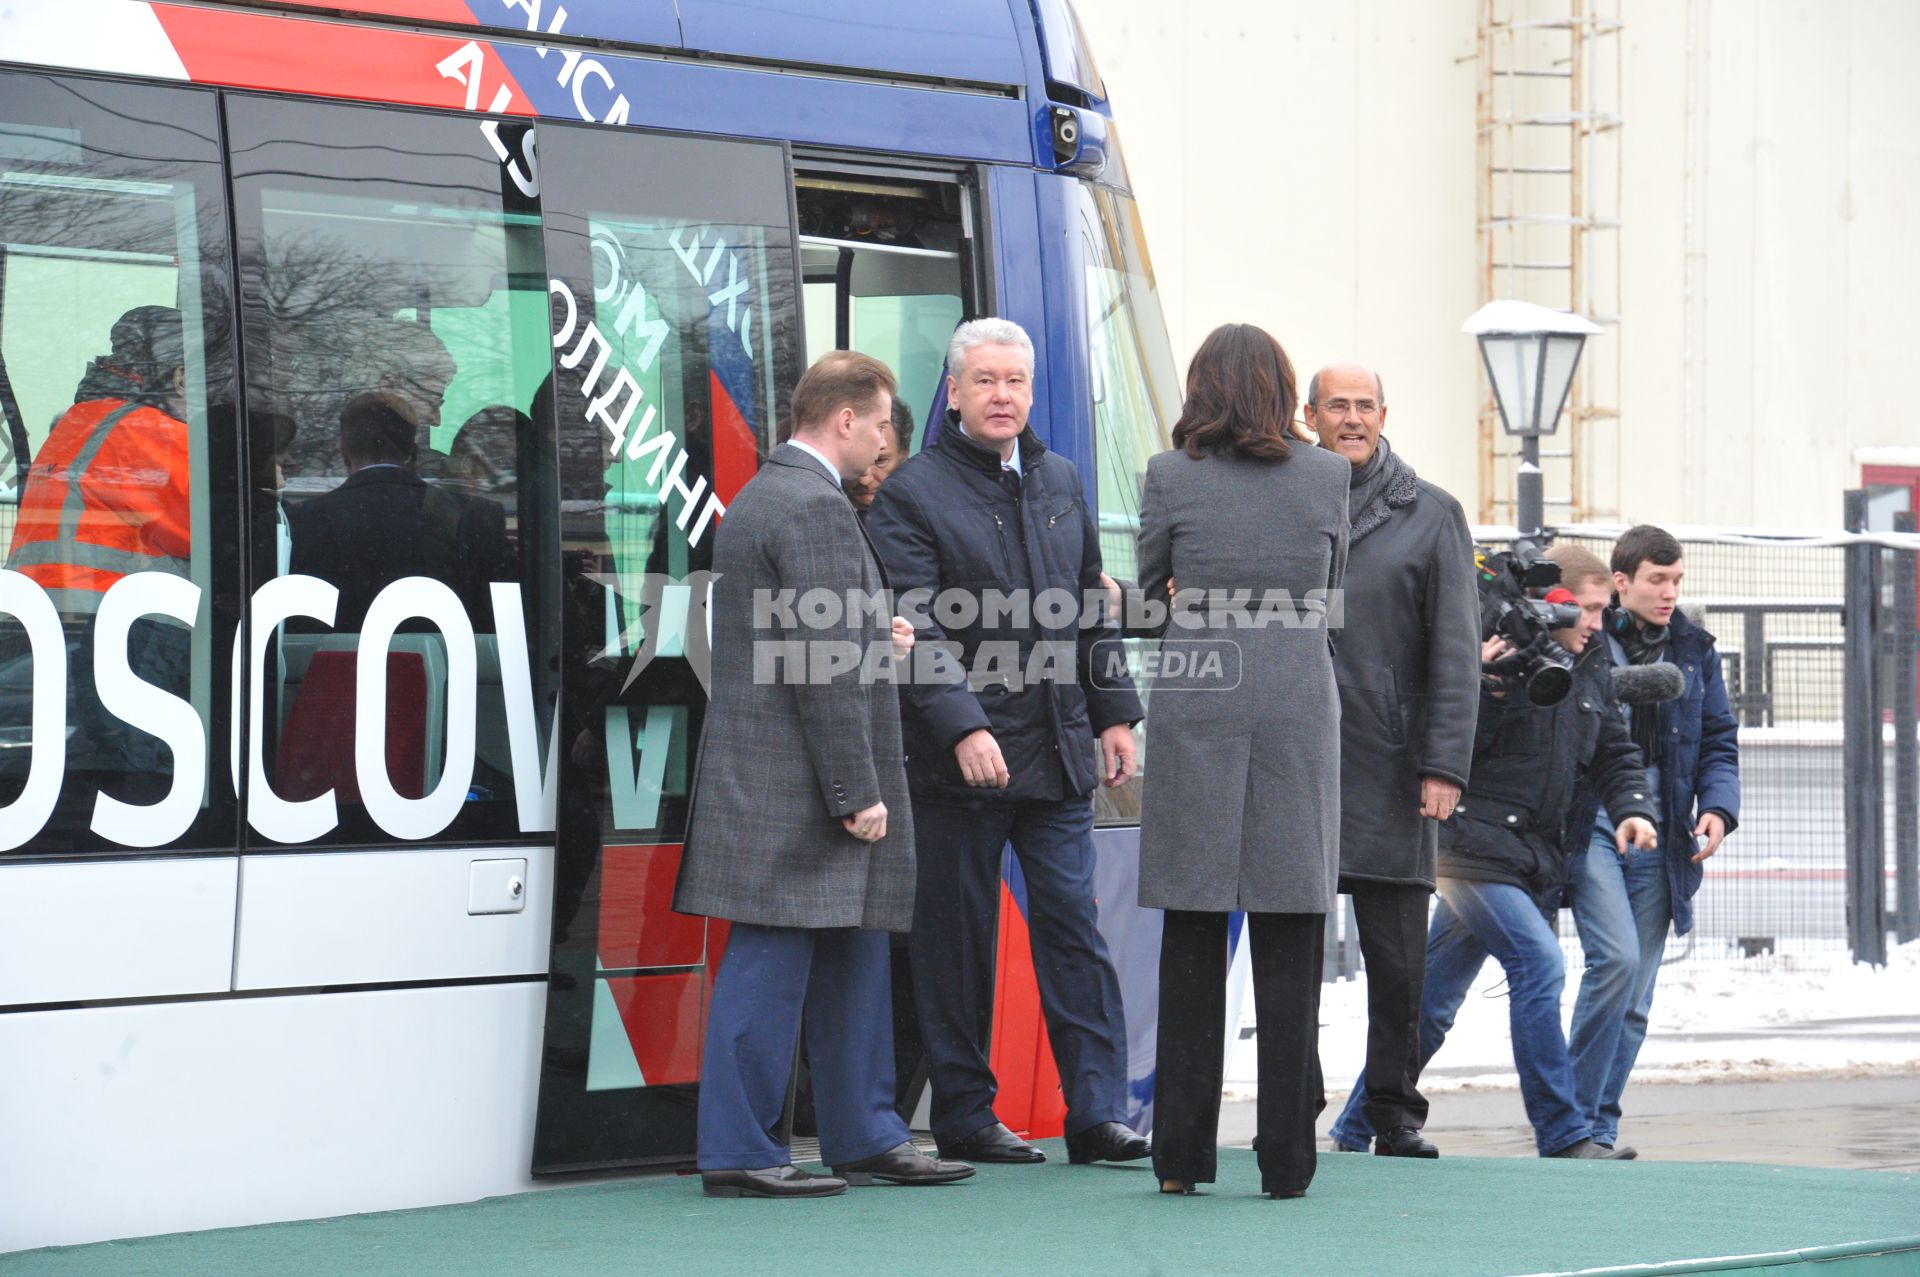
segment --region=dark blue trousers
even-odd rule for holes
[[[1118,978],[1097,926],[1093,882],[1092,805],[1088,799],[959,805],[914,798],[917,881],[911,952],[916,998],[930,1062],[932,1132],[944,1144],[963,1139],[996,1121],[992,1108],[998,1086],[987,1061],[993,1002],[1002,850],[1011,841],[1027,887],[1030,937],[1041,1004],[1068,1106],[1067,1134],[1124,1118],[1127,1037]]]
[[[769,1168],[791,1162],[790,1148],[777,1135],[804,1022],[824,1162],[836,1166],[870,1157],[908,1140],[909,1132],[895,1111],[895,1078],[891,1025],[889,945],[886,933],[848,929],[802,929],[734,923],[716,980],[706,1028],[698,1106],[697,1165],[702,1170]]]

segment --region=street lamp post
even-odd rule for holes
[[[1476,335],[1505,431],[1521,439],[1521,461],[1517,478],[1516,522],[1522,537],[1537,538],[1543,532],[1544,512],[1542,477],[1539,462],[1539,438],[1555,432],[1585,340],[1603,330],[1583,317],[1527,302],[1501,300],[1488,303],[1467,319],[1461,331]]]

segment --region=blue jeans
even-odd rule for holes
[[[1541,1156],[1550,1155],[1588,1137],[1588,1124],[1577,1104],[1572,1066],[1560,1020],[1560,1000],[1564,982],[1564,958],[1552,926],[1528,894],[1516,886],[1441,877],[1438,883],[1438,901],[1429,930],[1426,981],[1420,1016],[1420,1064],[1422,1069],[1438,1050],[1488,955],[1497,959],[1505,972],[1508,988],[1510,1031],[1523,1100]],[[1363,1149],[1374,1132],[1366,1116],[1367,1095],[1363,1077],[1355,1086],[1346,1107],[1332,1128],[1333,1139],[1344,1146]]]
[[[1647,1033],[1649,1011],[1672,915],[1664,848],[1622,856],[1615,848],[1609,822],[1601,821],[1588,848],[1572,868],[1572,908],[1585,957],[1585,968],[1571,1023],[1570,1042],[1577,1096],[1594,1140],[1609,1145],[1616,1143],[1621,1112],[1620,1098]]]

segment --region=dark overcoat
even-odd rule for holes
[[[1325,914],[1334,905],[1339,855],[1340,751],[1339,705],[1324,613],[1314,617],[1311,603],[1340,588],[1347,556],[1349,463],[1329,453],[1298,444],[1287,459],[1275,462],[1222,455],[1196,459],[1181,451],[1162,452],[1149,460],[1140,510],[1138,561],[1144,599],[1165,599],[1170,578],[1184,599],[1205,596],[1222,601],[1241,591],[1254,606],[1284,590],[1293,615],[1255,611],[1266,623],[1245,625],[1226,607],[1187,613],[1197,625],[1181,625],[1178,607],[1160,648],[1164,661],[1178,651],[1231,653],[1233,669],[1159,678],[1151,686],[1144,758],[1139,903],[1157,909]]]
[[[1341,881],[1434,886],[1438,825],[1419,814],[1422,777],[1443,779],[1465,788],[1469,779],[1480,685],[1478,600],[1471,536],[1463,510],[1447,492],[1404,471],[1404,481],[1385,492],[1384,522],[1355,527],[1344,585],[1344,625],[1334,633],[1334,654],[1341,701]]]
[[[777,449],[730,505],[715,537],[711,686],[674,909],[767,926],[908,931],[914,896],[913,828],[904,768],[897,691],[890,681],[874,678],[870,654],[889,650],[890,610],[883,607],[835,611],[798,605],[813,590],[819,599],[880,596],[886,583],[849,501],[818,460],[789,444]],[[878,802],[888,807],[888,835],[875,843],[848,834],[840,820]],[[829,652],[861,651],[861,665],[824,677],[818,660]]]

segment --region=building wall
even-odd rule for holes
[[[1582,449],[1595,517],[1775,527],[1832,526],[1844,488],[1859,483],[1855,448],[1914,443],[1903,409],[1900,303],[1920,282],[1920,146],[1910,122],[1920,118],[1920,6],[1905,0],[1620,0],[1622,151],[1619,329],[1594,342],[1618,343],[1620,424],[1594,426]],[[1305,376],[1326,360],[1351,355],[1378,366],[1387,379],[1391,438],[1424,474],[1478,505],[1478,356],[1458,325],[1479,304],[1476,223],[1476,0],[1360,0],[1341,6],[1225,0],[1185,7],[1138,0],[1081,0],[1080,15],[1106,78],[1158,269],[1177,358],[1183,363],[1213,325],[1243,319],[1273,330]],[[1553,0],[1519,0],[1524,15],[1566,10]]]

